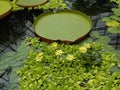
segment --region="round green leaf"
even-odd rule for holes
[[[47,2],[47,0],[19,0],[15,3],[19,6],[26,7],[33,7],[39,5],[41,5]]]
[[[12,7],[9,1],[4,0],[0,0],[0,19],[4,17],[9,14],[12,9]]]
[[[92,31],[90,34],[91,37],[98,38],[100,37],[100,35],[98,31]]]
[[[37,36],[39,36],[45,41],[50,42],[56,40],[60,40],[64,42],[76,42],[81,40],[87,36],[91,28],[91,21],[88,16],[80,12],[73,10],[61,10],[54,14],[53,12],[48,12],[43,14],[39,16],[38,17],[35,21],[34,24],[35,34],[36,32]]]

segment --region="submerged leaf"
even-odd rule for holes
[[[120,72],[120,68],[116,67],[118,66],[113,66],[110,71],[111,73],[116,72]]]
[[[106,30],[108,30],[108,32],[115,34],[120,33],[120,28],[112,27],[110,27]]]
[[[98,40],[96,41],[99,42],[100,42],[104,44],[106,43],[107,44],[111,41],[109,37],[105,36],[100,36]]]
[[[17,49],[17,52],[19,52],[23,54],[23,53],[26,54],[29,52],[30,48],[30,46],[29,48],[25,41],[24,41],[22,42],[21,43]]]
[[[118,16],[120,16],[120,7],[118,8],[112,8],[113,13]]]
[[[100,36],[99,32],[97,31],[92,31],[90,34],[91,37],[95,38],[99,38]]]
[[[13,84],[11,84],[10,87],[9,86],[7,90],[19,90],[19,84],[15,83]]]

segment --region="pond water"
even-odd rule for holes
[[[116,4],[110,2],[110,0],[76,0],[76,2],[73,2],[73,6],[72,7],[77,10],[81,11],[89,15],[95,15],[99,13],[107,12],[111,11],[112,6],[113,7],[116,7]]]

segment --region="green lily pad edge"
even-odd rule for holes
[[[24,7],[32,7],[45,4],[45,3],[49,1],[46,0],[19,0],[15,3],[19,6]]]
[[[12,10],[12,6],[9,1],[5,0],[1,0],[0,3],[0,19],[8,15]]]
[[[85,14],[81,12],[75,10],[71,10],[65,9],[64,10],[60,10],[55,13],[51,12],[44,13],[38,16],[34,22],[34,24],[33,25],[36,36],[40,37],[43,41],[49,42],[53,42],[54,41],[59,40],[64,43],[71,43],[78,42],[82,40],[87,37],[92,27],[92,23],[89,17]]]

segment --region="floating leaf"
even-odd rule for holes
[[[27,46],[25,41],[24,41],[22,42],[21,43],[18,47],[17,50],[17,52],[24,54],[22,53],[27,54],[29,52],[30,48],[29,46],[28,48],[28,44]]]
[[[91,43],[92,41],[92,39],[88,37],[86,38],[80,42],[76,43],[82,45],[85,43]]]
[[[4,17],[10,13],[12,9],[12,7],[9,1],[5,0],[0,0],[0,19]]]
[[[16,4],[19,6],[26,7],[33,7],[39,5],[41,5],[47,2],[47,0],[17,0]]]
[[[7,63],[6,63],[2,63],[4,64],[0,65],[0,70],[5,70],[10,67],[9,66]]]
[[[92,25],[90,18],[84,14],[80,12],[73,10],[62,10],[55,13],[55,14],[52,12],[45,13],[37,17],[37,18],[34,23],[34,27],[36,35],[40,37],[43,40],[47,42],[51,42],[53,41],[60,40],[62,42],[66,43],[73,42],[77,42],[84,39],[88,34],[89,33],[91,28],[91,23]]]
[[[13,83],[17,83],[18,81],[18,74],[17,76],[16,72],[13,71],[8,74],[10,79],[10,83],[12,84]]]
[[[8,74],[10,78],[10,82],[11,84],[9,88],[9,90],[18,90],[18,84],[16,84],[18,81],[18,77],[16,73],[16,69],[17,71],[20,67],[21,66],[23,65],[23,60],[25,60],[28,53],[30,49],[25,43],[26,42],[21,42],[20,46],[18,47],[17,52],[12,52],[14,51],[7,52],[3,55],[0,57],[0,75],[2,75],[5,71],[6,69],[11,68],[9,69],[13,71],[11,72],[10,70]]]
[[[7,90],[19,90],[20,88],[19,89],[19,84],[11,84],[10,87],[9,86]]]
[[[99,32],[97,31],[92,31],[90,34],[91,37],[95,38],[99,38],[100,36]]]
[[[5,54],[1,56],[0,61],[7,60],[12,57],[16,55],[14,54],[17,52],[9,51],[11,52],[6,52]]]
[[[116,20],[116,21],[120,21],[120,17],[115,15],[111,15],[113,16],[110,16],[110,18]]]
[[[0,78],[5,72],[4,68],[3,71],[1,68],[0,73]]]
[[[12,66],[18,66],[16,65],[20,66],[22,63],[22,62],[26,56],[24,55],[26,54],[21,53],[23,54],[19,53],[21,54],[13,52],[12,52],[8,52],[6,53],[1,57],[1,61],[0,66],[1,68],[5,68],[6,66],[6,68]],[[3,65],[4,65],[4,66],[3,67]]]
[[[105,51],[110,51],[115,53],[115,51],[116,51],[114,47],[110,45],[107,45],[107,43],[104,43],[103,46],[105,49]]]
[[[104,44],[106,43],[107,44],[111,41],[109,37],[105,36],[100,36],[98,40],[96,41],[99,42],[100,42]]]
[[[119,28],[115,27],[110,27],[106,30],[108,30],[108,32],[115,34],[120,33],[120,26]]]
[[[120,16],[120,7],[118,8],[112,8],[113,13],[118,16]]]

